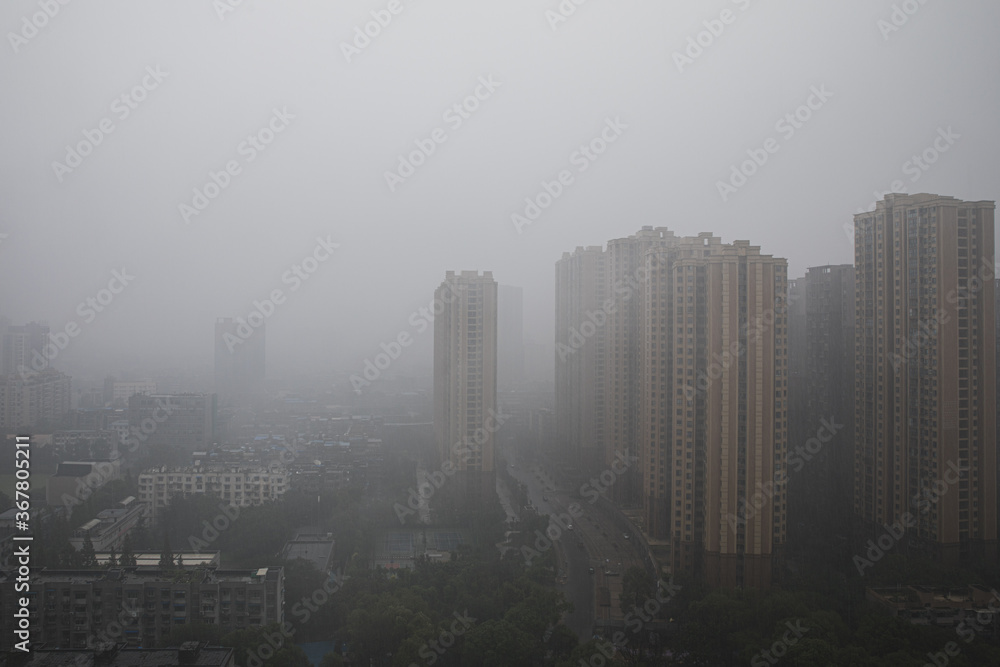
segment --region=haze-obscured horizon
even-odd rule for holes
[[[563,252],[633,234],[644,225],[665,226],[682,236],[710,231],[728,242],[741,238],[789,261],[789,277],[814,265],[852,263],[851,217],[899,180],[907,193],[930,192],[970,200],[996,200],[1000,108],[1000,48],[995,39],[1000,7],[985,0],[927,2],[889,33],[895,2],[791,3],[732,1],[666,3],[589,1],[553,27],[545,12],[558,10],[560,2],[408,2],[349,63],[342,46],[388,2],[276,3],[248,0],[221,15],[210,1],[68,3],[29,38],[15,39],[40,4],[18,0],[0,7],[2,33],[0,122],[0,315],[15,324],[44,319],[55,333],[74,320],[82,331],[52,365],[71,374],[143,373],[162,368],[211,370],[215,318],[244,317],[277,288],[287,298],[266,321],[268,376],[290,371],[355,373],[401,331],[415,332],[408,318],[429,304],[447,270],[491,271],[500,284],[524,287],[524,336],[550,351],[553,339],[554,265]],[[574,178],[535,220],[519,229],[511,220],[565,168]],[[771,137],[779,147],[737,191],[721,195],[718,184]],[[390,188],[385,175],[438,129],[446,136],[405,181]],[[123,269],[135,278],[89,323],[77,308]],[[52,166],[108,118],[113,127],[70,173]],[[179,210],[234,160],[240,171],[194,216]],[[313,254],[319,238],[340,245],[295,289],[286,272]],[[725,11],[734,17],[691,62],[679,64],[675,57]],[[432,333],[426,330],[397,368],[429,368]],[[584,164],[573,153],[613,125],[617,133],[605,152]],[[777,123],[812,98],[815,108],[790,135]],[[275,140],[259,151],[240,144],[270,124]],[[947,147],[925,171],[911,161],[936,143]],[[481,96],[467,118],[445,112],[479,90]],[[144,99],[129,106],[115,101],[146,81]]]

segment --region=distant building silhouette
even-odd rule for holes
[[[825,538],[837,533],[845,539],[849,535],[854,471],[854,368],[855,290],[853,265],[830,265],[808,268],[805,276],[796,280],[789,291],[790,311],[789,357],[790,361],[790,422],[789,521],[791,529],[804,537],[808,534]]]
[[[71,377],[51,368],[47,368],[39,372],[30,372],[24,379],[18,374],[4,375],[0,376],[0,429],[15,430],[53,430],[59,427],[67,417],[71,407]]]
[[[435,293],[435,311],[442,310],[434,319],[434,420],[438,451],[442,462],[449,462],[458,472],[459,485],[469,499],[479,498],[484,502],[495,496],[495,465],[494,436],[497,426],[497,285],[490,272],[464,271],[459,274],[449,270],[445,280]]]
[[[255,328],[243,321],[230,318],[218,318],[215,325],[215,391],[224,400],[258,396],[264,392],[266,339],[264,322]]]
[[[556,264],[555,391],[556,445],[560,455],[578,461],[590,472],[599,472],[605,464],[605,404],[606,316],[603,310],[607,287],[605,268],[605,254],[601,246],[577,247],[574,253],[565,253]]]
[[[45,348],[50,342],[49,337],[50,329],[46,323],[32,322],[22,326],[7,326],[0,338],[0,374],[9,375],[24,375],[31,371],[37,372],[49,367],[48,359],[45,353]]]
[[[498,357],[498,387],[502,390],[517,388],[524,382],[524,346],[523,323],[523,288],[499,284],[498,289],[498,331],[497,335]]]

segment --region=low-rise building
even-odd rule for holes
[[[114,550],[120,554],[126,535],[134,528],[142,524],[146,513],[146,505],[137,501],[132,495],[120,502],[118,506],[99,512],[96,518],[84,524],[74,531],[69,540],[70,544],[78,551],[82,549],[88,536],[96,552]]]
[[[74,570],[41,570],[31,572],[31,589],[27,594],[15,591],[17,572],[12,570],[0,572],[0,609],[16,609],[18,597],[29,597],[28,609],[33,642],[60,649],[83,649],[125,641],[129,647],[156,646],[178,625],[197,624],[218,626],[221,634],[284,621],[284,571],[282,567],[264,567],[256,570],[193,569],[144,571],[133,568]],[[15,620],[10,613],[0,616],[0,652],[13,649]]]
[[[280,499],[287,490],[288,474],[283,468],[269,468],[261,466],[197,466],[171,469],[163,468],[143,471],[139,477],[139,499],[150,508],[150,516],[154,519],[175,495],[187,496],[205,494],[214,495],[231,506],[246,507]]]
[[[86,650],[42,648],[33,648],[27,662],[17,662],[17,667],[63,667],[67,665],[101,665],[105,667],[160,667],[164,665],[190,665],[198,667],[235,667],[235,650],[227,647],[219,647],[197,642],[186,642],[175,648],[128,648],[125,642]]]
[[[975,624],[977,634],[986,634],[996,637],[1000,632],[1000,599],[995,592],[988,591],[975,586],[948,588],[921,586],[906,586],[889,588],[866,588],[866,600],[885,613],[918,625],[932,625],[945,628],[971,627]]]

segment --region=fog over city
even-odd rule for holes
[[[995,214],[1000,188],[1000,5],[994,0],[495,0],[8,0],[0,4],[0,592],[0,667],[197,664],[206,667],[844,667],[1000,665],[1000,284]]]
[[[58,2],[51,18],[35,19],[39,3],[5,2],[0,13],[6,43],[0,70],[6,94],[1,97],[0,315],[15,323],[46,320],[54,333],[75,320],[82,330],[53,366],[90,381],[109,371],[142,377],[160,368],[209,369],[215,318],[244,317],[276,288],[288,297],[267,320],[268,374],[325,371],[341,382],[401,331],[415,332],[407,318],[429,303],[446,270],[491,270],[500,284],[524,287],[525,337],[540,346],[552,367],[553,265],[563,252],[632,234],[643,225],[665,226],[682,236],[710,230],[727,242],[747,238],[764,253],[788,259],[790,277],[814,265],[852,262],[851,217],[888,190],[941,193],[972,201],[996,198],[1000,46],[995,38],[1000,8],[987,0],[912,3],[907,14],[888,1],[798,2],[562,2],[407,2],[370,38],[362,30],[386,5],[376,2]],[[100,313],[87,317],[77,306],[106,287],[117,269],[135,278]],[[299,286],[288,271],[313,254],[319,238],[338,245]],[[431,334],[421,336],[398,368],[430,368]],[[565,169],[572,179],[533,220],[531,205]],[[743,180],[732,171],[756,153],[759,166]],[[603,134],[612,141],[594,143],[601,154],[580,152]],[[418,167],[399,165],[417,150]]]

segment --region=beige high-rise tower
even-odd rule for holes
[[[785,543],[787,506],[784,487],[787,443],[787,261],[762,254],[745,240],[725,245],[707,232],[696,238],[682,238],[670,247],[645,253],[649,276],[644,302],[643,394],[641,428],[644,501],[649,535],[669,542],[671,570],[700,574],[711,586],[769,588]]]
[[[556,443],[561,455],[572,458],[590,472],[597,472],[604,466],[605,418],[605,337],[607,320],[606,299],[605,254],[601,246],[579,247],[571,254],[567,252],[556,264],[555,399],[556,427]]]
[[[855,425],[856,437],[854,510],[874,534],[910,515],[915,525],[907,529],[913,543],[949,564],[980,555],[995,560],[997,527],[996,478],[997,472],[994,301],[994,201],[967,202],[931,194],[889,194],[870,212],[855,215],[856,301],[855,356]]]
[[[496,412],[497,380],[497,285],[490,272],[463,271],[459,274],[449,271],[444,282],[435,292],[434,313],[434,377],[435,429],[439,454],[442,462],[449,461],[456,470],[460,485],[470,500],[478,494],[484,499],[494,494],[494,435],[499,425]]]
[[[606,293],[615,305],[608,315],[605,327],[605,351],[604,394],[605,398],[604,439],[605,465],[610,466],[616,459],[638,461],[644,447],[640,434],[640,410],[643,393],[643,291],[645,287],[645,253],[649,248],[669,246],[676,241],[674,233],[664,227],[645,226],[633,236],[608,241],[605,261]],[[615,500],[621,506],[640,506],[642,502],[642,471],[634,463],[610,490]]]

